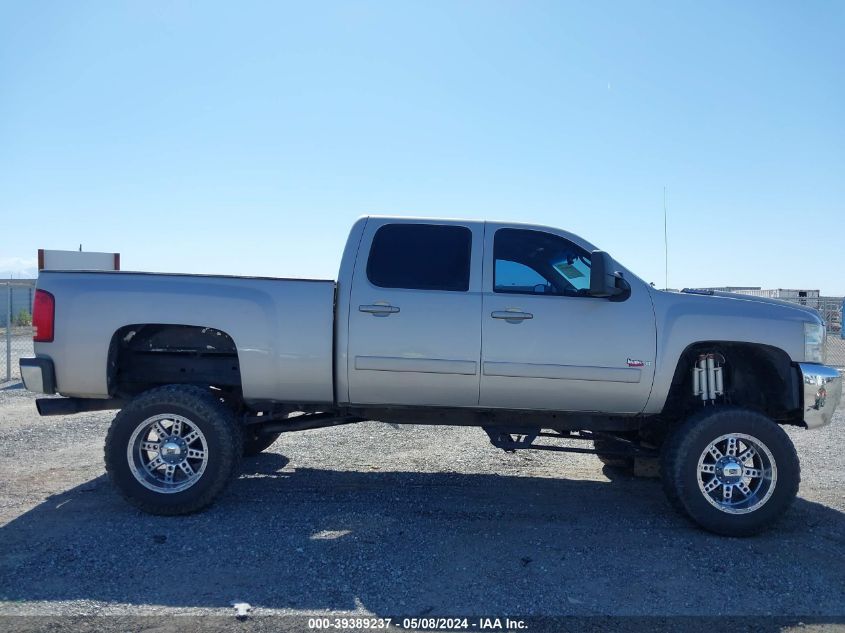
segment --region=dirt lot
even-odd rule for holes
[[[839,628],[845,620],[845,419],[841,408],[835,423],[816,432],[790,431],[802,459],[803,477],[799,500],[776,528],[754,539],[728,539],[701,532],[668,508],[657,481],[611,476],[594,456],[524,452],[508,455],[490,446],[480,429],[412,426],[397,428],[377,422],[285,435],[266,454],[245,461],[241,476],[214,507],[195,516],[168,518],[147,516],[126,505],[111,488],[103,472],[102,443],[111,416],[108,412],[60,418],[38,418],[32,395],[15,386],[0,390],[0,615],[131,615],[215,614],[234,624],[233,601],[250,603],[253,619],[268,614],[482,615],[489,616],[784,616],[763,630],[804,628],[803,622],[817,622],[815,628]],[[30,620],[5,620],[1,628],[14,628]]]

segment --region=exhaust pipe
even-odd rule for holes
[[[97,399],[66,397],[60,398],[40,398],[36,399],[36,407],[40,416],[47,416],[68,415],[85,412],[119,409],[124,406],[125,401],[120,399]]]

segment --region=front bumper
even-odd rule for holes
[[[25,387],[27,390],[39,393],[52,394],[56,392],[55,378],[55,374],[52,360],[45,358],[20,358],[20,364],[21,376]]]
[[[801,375],[803,410],[803,418],[808,429],[820,427],[830,422],[841,399],[843,377],[837,369],[822,365],[807,363],[799,363],[798,367]]]

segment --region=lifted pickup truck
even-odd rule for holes
[[[595,452],[606,463],[630,467],[636,457],[659,459],[664,488],[672,504],[705,529],[728,535],[749,535],[769,525],[788,508],[798,490],[800,471],[795,449],[780,424],[814,428],[830,422],[841,395],[841,374],[823,365],[825,325],[814,310],[773,300],[708,291],[665,292],[655,289],[578,236],[554,228],[475,221],[366,217],[353,224],[336,281],[116,272],[43,272],[39,277],[34,306],[35,358],[20,361],[26,389],[66,397],[37,399],[42,416],[119,408],[104,445],[106,468],[115,486],[130,503],[153,514],[178,514],[196,511],[210,504],[237,471],[240,457],[265,450],[281,433],[372,420],[399,423],[481,426],[499,448]],[[593,448],[576,448],[561,439],[591,439]]]

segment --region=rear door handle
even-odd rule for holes
[[[514,320],[525,320],[533,318],[533,314],[525,312],[517,311],[493,311],[490,316],[495,319]]]
[[[395,306],[389,305],[370,304],[368,305],[359,305],[359,311],[372,314],[375,316],[387,316],[387,315],[400,312],[400,308]]]

